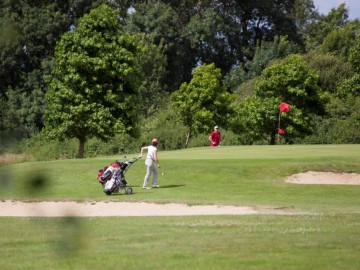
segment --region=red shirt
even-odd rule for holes
[[[215,132],[217,131],[213,131],[210,135],[211,142],[210,146],[218,146],[220,143],[221,133],[219,131]]]

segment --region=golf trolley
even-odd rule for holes
[[[111,165],[99,170],[97,179],[99,183],[103,186],[103,190],[106,195],[110,195],[114,193],[118,193],[122,190],[124,190],[126,195],[134,193],[131,187],[127,187],[127,183],[125,179],[125,175],[128,170],[140,157],[134,158],[130,160],[121,162],[117,161],[113,162]]]

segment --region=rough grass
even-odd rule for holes
[[[31,155],[27,154],[18,154],[6,153],[2,153],[4,154],[0,154],[0,166],[8,165],[10,164],[19,163],[27,161],[33,161],[34,159]]]

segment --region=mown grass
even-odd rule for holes
[[[0,167],[0,172],[2,187],[0,193],[0,198],[7,199],[87,200],[142,201],[167,202],[184,202],[190,204],[223,204],[246,205],[264,205],[278,207],[291,207],[295,210],[328,213],[348,213],[357,212],[360,203],[359,186],[297,185],[285,183],[285,178],[291,174],[310,170],[321,171],[331,171],[360,172],[360,145],[319,145],[315,146],[270,146],[203,148],[169,152],[160,152],[161,164],[159,182],[162,188],[158,190],[142,190],[142,183],[145,172],[144,159],[140,160],[132,166],[126,175],[129,185],[133,187],[134,194],[128,196],[123,193],[106,197],[96,179],[97,171],[114,160],[123,157],[112,157],[78,160],[63,160],[44,162],[30,162]]]
[[[339,171],[360,173],[360,145],[315,145],[297,146],[249,146],[191,149],[159,153],[164,175],[159,177],[160,189],[146,190],[141,189],[145,168],[142,160],[134,164],[127,173],[127,180],[134,190],[134,194],[105,196],[96,180],[97,170],[112,161],[122,157],[107,157],[92,159],[43,162],[30,162],[0,167],[0,199],[53,200],[87,200],[173,202],[184,202],[190,204],[225,204],[259,206],[269,208],[289,208],[292,212],[307,213],[287,216],[275,215],[178,217],[56,218],[0,218],[0,269],[208,269],[360,269],[360,186],[332,185],[297,185],[284,183],[285,178],[291,174],[310,170],[319,171]]]
[[[167,217],[71,218],[1,218],[0,230],[2,237],[0,241],[2,249],[0,256],[0,269],[185,269],[356,269],[360,267],[359,215],[338,215],[270,216],[231,216]]]

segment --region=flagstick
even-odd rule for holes
[[[280,127],[281,113],[282,112],[279,112],[279,116],[278,127],[277,134],[278,132],[278,146],[280,143],[280,136],[279,131]]]

